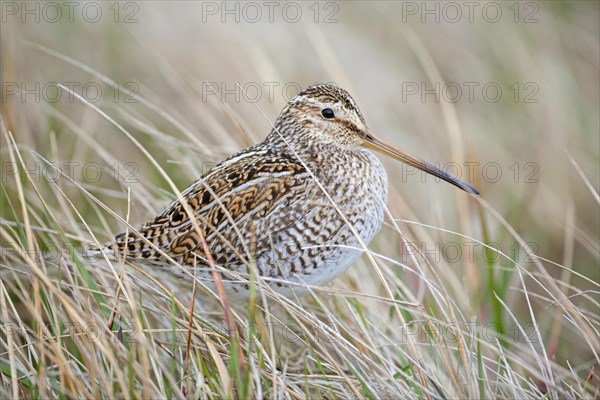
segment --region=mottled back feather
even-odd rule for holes
[[[195,256],[197,264],[204,264],[206,259],[201,242],[203,236],[216,263],[225,266],[233,262],[247,261],[248,257],[257,256],[269,249],[268,242],[252,240],[252,235],[261,237],[267,228],[273,233],[286,228],[284,221],[276,221],[270,217],[276,208],[296,206],[306,194],[304,188],[308,174],[303,166],[286,155],[277,154],[272,151],[252,148],[231,157],[204,175],[182,194],[198,222],[201,236],[194,228],[182,204],[177,200],[171,203],[160,215],[144,224],[139,230],[141,237],[132,233],[118,235],[111,246],[131,259],[163,259],[161,255],[150,243],[161,249],[183,264],[193,264]],[[252,249],[248,248],[251,242],[255,244]]]

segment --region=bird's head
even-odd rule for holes
[[[362,148],[367,148],[384,154],[433,175],[454,185],[469,193],[478,194],[478,191],[469,185],[455,178],[438,168],[380,139],[369,130],[364,118],[355,101],[346,90],[331,84],[317,84],[307,88],[291,99],[278,118],[273,131],[271,135],[277,140],[284,139],[298,148],[309,147],[314,144],[337,148],[341,151],[355,151]]]

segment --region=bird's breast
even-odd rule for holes
[[[383,166],[379,159],[368,150],[361,150],[344,153],[339,152],[329,155],[323,155],[324,162],[314,162],[312,171],[316,178],[310,184],[314,187],[307,193],[313,193],[311,207],[337,208],[345,217],[360,233],[361,239],[369,241],[380,228],[383,220],[384,209],[387,197],[387,175]],[[327,195],[323,194],[323,188]]]
[[[324,157],[323,161],[316,163],[312,167],[312,171],[317,179],[333,198],[341,203],[352,203],[359,206],[360,201],[368,201],[374,198],[382,198],[384,202],[387,196],[387,175],[383,166],[379,159],[367,150],[360,150],[346,153],[339,153]]]

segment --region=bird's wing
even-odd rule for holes
[[[116,236],[110,247],[132,259],[164,259],[156,247],[175,259],[191,264],[195,261],[200,264],[205,264],[205,255],[201,242],[203,237],[216,263],[224,265],[244,259],[250,254],[258,255],[269,247],[268,240],[256,240],[257,236],[264,235],[266,228],[274,232],[284,228],[284,224],[302,211],[297,206],[306,195],[306,184],[311,180],[306,170],[301,164],[287,156],[262,149],[251,149],[236,155],[216,166],[181,194],[191,209],[200,229],[195,229],[182,204],[177,200],[171,203],[159,216],[143,225],[136,234],[131,232]],[[283,217],[288,209],[290,218]]]

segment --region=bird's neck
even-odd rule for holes
[[[276,126],[267,137],[264,143],[275,151],[286,154],[292,157],[299,157],[306,162],[315,162],[328,155],[340,151],[337,147],[332,144],[324,143],[310,139],[310,135],[299,128],[290,129],[289,127],[280,127]]]
[[[301,130],[294,131],[277,129],[277,126],[268,136],[263,144],[279,154],[284,154],[309,168],[320,180],[328,180],[332,175],[337,175],[337,170],[340,165],[349,165],[355,163],[364,164],[364,150],[349,150],[341,149],[338,145],[308,139],[309,135],[304,134]]]

